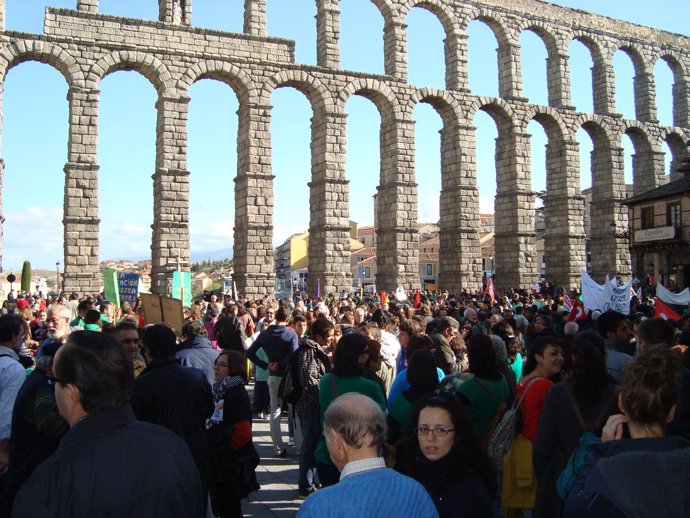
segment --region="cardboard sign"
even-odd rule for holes
[[[180,336],[184,321],[182,300],[151,294],[141,294],[142,306],[146,325],[164,322],[173,326],[177,335]]]

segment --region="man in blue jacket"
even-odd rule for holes
[[[268,384],[271,410],[270,425],[271,438],[273,443],[274,454],[279,457],[286,456],[286,451],[281,432],[281,411],[282,401],[279,397],[278,390],[281,380],[289,361],[290,357],[298,348],[299,343],[298,336],[295,331],[288,327],[287,322],[289,315],[289,309],[281,304],[275,315],[275,323],[259,335],[247,352],[248,358],[256,365],[269,371]],[[268,363],[257,356],[257,351],[263,348],[268,358]]]

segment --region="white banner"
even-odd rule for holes
[[[591,311],[600,309],[602,305],[602,300],[604,289],[604,285],[599,285],[589,276],[585,270],[582,270],[581,278],[582,298],[585,308]],[[610,284],[607,281],[606,284]]]
[[[628,315],[630,308],[630,288],[632,284],[632,280],[628,281],[625,285],[618,287],[616,277],[610,280],[607,275],[606,282],[602,285],[597,284],[583,269],[581,283],[582,287],[583,305],[590,311],[597,310],[602,311],[613,310]]]
[[[682,305],[686,305],[690,304],[690,288],[687,288],[680,293],[676,294],[669,291],[669,290],[659,283],[657,283],[656,288],[656,296],[663,301],[669,304]]]

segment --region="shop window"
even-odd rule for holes
[[[681,227],[681,207],[679,203],[675,203],[667,206],[667,225],[677,228]]]
[[[654,207],[645,207],[641,209],[641,229],[647,229],[654,228]]]

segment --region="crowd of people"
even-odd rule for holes
[[[570,321],[563,290],[545,283],[540,290],[512,290],[495,298],[485,292],[426,294],[414,303],[344,294],[312,299],[297,295],[290,300],[244,300],[208,293],[184,310],[184,326],[176,331],[169,323],[146,323],[139,305],[117,307],[98,294],[45,297],[22,293],[3,303],[0,329],[0,517],[148,516],[242,517],[242,499],[259,488],[254,473],[260,460],[252,439],[252,421],[268,419],[273,455],[290,458],[299,466],[297,498],[305,499],[297,516],[462,517],[689,516],[690,453],[690,313],[675,325],[656,317],[648,300],[632,300],[630,316],[613,311],[593,312],[584,320]]]

